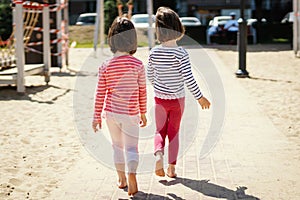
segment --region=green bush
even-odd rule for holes
[[[109,29],[111,25],[114,20],[118,15],[118,9],[117,11],[116,1],[114,0],[106,0],[104,5],[105,19],[105,34],[108,34]]]
[[[12,32],[12,10],[10,5],[11,1],[9,0],[0,0],[0,38],[1,36],[2,40],[5,40],[9,38]]]

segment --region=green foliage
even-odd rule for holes
[[[114,20],[118,15],[118,9],[117,11],[116,1],[114,0],[106,0],[104,4],[104,8],[105,22],[105,34],[108,34],[109,29],[111,25]]]
[[[4,40],[8,39],[12,32],[12,10],[10,6],[10,0],[0,0],[0,35],[2,39],[3,40]]]

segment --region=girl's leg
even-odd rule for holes
[[[165,106],[167,105],[164,105],[166,100],[158,99],[160,98],[155,98],[156,105],[155,106],[155,112],[156,128],[155,139],[154,137],[155,149],[156,162],[155,171],[156,175],[161,176],[165,176],[165,173],[163,169],[163,156],[164,152],[165,140],[167,134],[168,116],[167,108]]]
[[[138,165],[139,159],[138,149],[139,131],[139,117],[137,116],[131,116],[133,117],[128,117],[123,120],[122,121],[122,132],[124,139],[125,150],[126,158],[128,169],[128,193],[129,195],[133,195],[138,192],[138,187],[136,179],[136,173]]]
[[[137,193],[138,191],[138,189],[136,177],[136,173],[129,173],[128,176],[128,195],[131,196]]]
[[[155,148],[155,154],[159,151],[163,153],[164,153],[165,141],[165,140],[167,133],[168,117],[168,113],[166,108],[165,107],[164,103],[166,100],[155,98],[155,115],[156,127],[156,131],[154,140]]]
[[[184,98],[182,98],[174,101],[171,105],[171,109],[169,113],[169,121],[167,129],[168,136],[169,142],[168,154],[169,156],[168,163],[169,161],[168,175],[172,177],[176,177],[175,171],[175,167],[177,160],[178,153],[179,147],[179,133],[180,125],[184,108]]]
[[[126,176],[125,173],[125,164],[123,163],[121,164],[115,164],[115,166],[117,171],[118,177],[119,179],[117,184],[120,189],[126,188],[127,186]]]
[[[119,124],[112,119],[107,119],[106,121],[110,134],[112,140],[112,144],[114,155],[114,161],[118,176],[118,186],[119,188],[123,188],[127,186],[127,183],[125,173],[125,162],[123,150],[124,147],[122,134],[120,126],[120,124]]]

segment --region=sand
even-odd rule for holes
[[[60,73],[56,68],[52,75],[50,85],[44,85],[42,77],[28,77],[27,82],[26,94],[22,96],[18,95],[14,87],[0,87],[0,111],[1,115],[0,124],[0,199],[47,199],[53,190],[58,187],[63,180],[65,174],[71,169],[75,162],[87,155],[79,140],[73,120],[73,105],[72,101],[74,90],[74,85],[76,78],[75,74],[65,69]],[[299,110],[300,86],[300,59],[296,59],[289,45],[253,45],[248,47],[247,60],[247,69],[250,73],[251,78],[238,80],[247,91],[254,97],[262,112],[266,113],[278,129],[291,141],[295,143],[300,147],[300,114]],[[214,51],[233,73],[237,70],[238,57],[234,46],[208,46],[208,51]],[[80,68],[85,56],[91,53],[92,49],[72,49],[70,56],[71,67],[75,69]]]
[[[287,136],[291,140],[300,145],[300,100],[300,83],[299,79],[300,75],[300,58],[295,58],[295,53],[291,50],[290,45],[249,45],[248,47],[246,68],[250,75],[250,79],[239,79],[239,81],[251,95],[257,99],[257,102],[263,112],[267,114],[277,128]],[[235,47],[231,46],[218,46],[216,53],[227,67],[230,67],[234,74],[238,68],[238,53]]]

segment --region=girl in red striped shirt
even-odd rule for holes
[[[127,187],[127,181],[125,173],[125,163],[127,164],[128,172],[128,194],[133,195],[138,192],[136,177],[136,172],[139,160],[138,149],[139,127],[139,122],[141,127],[145,127],[147,122],[146,115],[146,91],[145,70],[141,61],[132,56],[137,50],[137,35],[134,26],[131,21],[124,17],[117,17],[111,26],[108,36],[108,42],[111,50],[114,54],[112,58],[103,63],[99,69],[98,82],[96,90],[95,99],[93,127],[95,132],[100,128],[102,123],[101,116],[104,109],[104,116],[111,136],[114,155],[114,161],[118,176],[118,187],[123,188]]]

